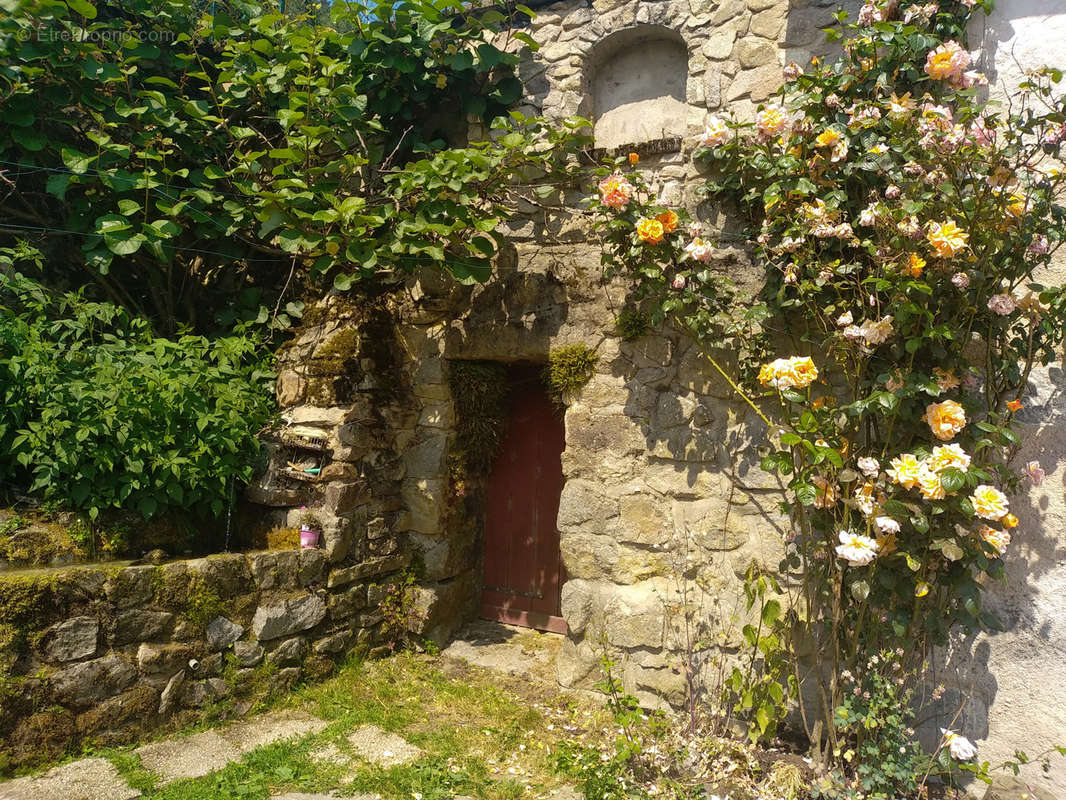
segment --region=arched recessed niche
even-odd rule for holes
[[[597,146],[610,148],[629,143],[637,143],[687,134],[687,103],[688,52],[685,43],[677,33],[661,26],[645,25],[618,32],[602,42],[591,53],[589,63],[592,113],[595,121],[594,132]]]

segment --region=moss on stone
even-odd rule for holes
[[[578,343],[554,349],[549,353],[549,364],[545,371],[545,381],[552,397],[559,405],[565,405],[566,398],[575,393],[588,383],[593,376],[598,357],[592,349],[582,343]]]
[[[450,472],[463,471],[466,475],[452,475],[453,484],[466,476],[481,476],[487,473],[501,440],[508,410],[509,384],[506,366],[495,362],[454,361],[449,364],[448,379],[456,412],[457,452],[453,454],[461,458],[461,464],[450,465]]]

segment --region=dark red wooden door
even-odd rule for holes
[[[518,625],[565,633],[566,625],[561,616],[560,595],[562,567],[556,521],[562,484],[561,455],[565,442],[563,419],[539,382],[527,379],[515,382],[510,419],[488,482],[486,497],[484,577],[481,614],[485,618]]]

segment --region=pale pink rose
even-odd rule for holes
[[[1007,293],[994,295],[990,298],[987,305],[990,310],[1001,316],[1006,316],[1014,312],[1017,306],[1013,297]]]
[[[1035,234],[1027,249],[1027,253],[1034,255],[1043,255],[1049,252],[1050,246],[1048,236],[1041,234]]]
[[[885,197],[888,199],[895,199],[899,197],[901,193],[900,187],[894,184],[890,184],[885,190]]]
[[[862,473],[868,477],[876,477],[879,472],[880,465],[877,459],[872,457],[862,457],[857,460],[857,465]]]
[[[846,311],[837,318],[836,323],[839,327],[844,327],[852,325],[854,321],[854,318],[851,311]]]
[[[891,517],[883,516],[879,516],[874,519],[874,525],[881,534],[898,534],[901,529],[900,523]]]
[[[791,81],[796,79],[799,75],[803,74],[803,70],[801,66],[793,61],[786,65],[783,71],[783,76],[786,81]]]
[[[683,276],[676,276],[672,282],[672,288],[679,290],[684,288],[686,284],[686,278]]]
[[[1041,467],[1038,461],[1031,461],[1026,464],[1025,472],[1032,485],[1037,487],[1041,486],[1046,476],[1045,472]]]
[[[697,236],[685,247],[685,255],[698,262],[705,263],[711,260],[714,252],[714,248],[712,244]]]
[[[835,109],[841,105],[841,98],[837,94],[833,93],[825,98],[824,103],[827,107]]]
[[[963,289],[967,288],[970,283],[970,278],[966,273],[958,272],[952,276],[951,281],[956,288]]]

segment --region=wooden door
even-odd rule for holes
[[[562,633],[566,633],[566,625],[561,616],[560,599],[562,568],[556,521],[563,482],[561,456],[565,441],[563,421],[534,372],[513,382],[510,418],[486,489],[484,576],[481,615],[488,619]]]

